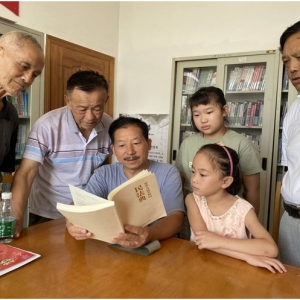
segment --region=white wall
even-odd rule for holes
[[[112,56],[117,57],[118,53],[118,39],[119,17],[119,2],[73,2],[53,1],[47,2],[41,1],[19,1],[19,16],[15,15],[0,4],[0,16],[7,19],[14,21],[18,24],[51,35]]]
[[[117,72],[118,43],[119,23],[119,2],[74,2],[52,1],[48,2],[32,1],[19,1],[19,17],[0,4],[0,17],[16,22],[19,26],[20,25],[60,38],[85,47],[98,51],[116,58],[115,65],[116,74]],[[117,101],[117,95],[116,91],[117,81],[115,77],[115,97],[114,101]],[[44,105],[42,102],[41,107]]]
[[[238,52],[255,51],[271,49],[277,49],[281,33],[288,27],[300,19],[300,2],[121,2],[120,9],[119,51],[118,70],[118,102],[117,113],[169,113],[171,92],[170,88],[172,67],[172,58]]]
[[[172,58],[225,53],[232,52],[255,51],[277,48],[280,35],[286,27],[294,23],[300,19],[300,2],[101,2],[34,2],[20,1],[20,17],[16,16],[0,4],[0,16],[15,21],[19,24],[78,44],[112,56],[116,57],[115,94],[115,117],[120,113],[169,113],[171,92],[171,86]]]

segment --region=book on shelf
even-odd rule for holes
[[[233,84],[232,89],[233,91],[237,91],[237,88],[241,78],[243,69],[239,67],[237,68],[237,72],[234,83]]]
[[[253,102],[249,101],[247,103],[246,113],[245,122],[245,126],[251,126],[251,121],[250,119],[251,115],[252,103]]]
[[[289,86],[289,80],[288,75],[286,70],[285,69],[283,73],[282,86],[282,90],[288,90]]]
[[[28,93],[24,91],[22,91],[21,95],[22,101],[22,105],[21,103],[22,107],[23,113],[24,116],[28,116],[29,115],[28,112]]]
[[[244,118],[245,112],[245,102],[238,102],[239,107],[238,112],[238,124],[236,125],[244,126],[245,122],[245,116]]]
[[[260,90],[260,83],[262,82],[264,74],[265,74],[265,67],[264,65],[260,65],[260,67],[259,71],[258,76],[255,87],[255,90]]]
[[[28,94],[26,91],[22,91],[16,98],[16,96],[12,96],[10,95],[6,96],[9,102],[11,102],[15,107],[17,111],[19,116],[28,116]]]
[[[215,73],[214,71],[211,79],[210,86],[215,86],[216,84],[217,74],[216,70]]]
[[[255,101],[245,101],[241,102],[241,101],[237,102],[231,101],[233,102],[227,102],[228,108],[228,117],[231,125],[234,126],[246,126],[250,127],[255,126],[261,126],[262,124],[262,117],[263,101],[258,99],[255,103]]]
[[[21,156],[23,153],[25,148],[27,137],[27,126],[23,124],[19,124],[17,139],[16,149],[15,151],[17,156]]]
[[[285,116],[287,112],[287,102],[283,102],[281,105],[280,116],[280,125],[278,126],[282,127],[283,125],[283,121]]]
[[[255,115],[254,120],[254,126],[259,126],[260,122],[259,117],[260,119],[259,115],[260,117],[260,112],[261,106],[263,102],[262,100],[257,100],[256,105]]]
[[[181,119],[180,117],[181,124],[185,124],[186,122],[187,116],[188,102],[187,95],[182,95],[181,106]]]
[[[244,91],[248,91],[249,89],[249,88],[251,81],[254,70],[254,66],[248,66],[248,70],[247,75],[245,79],[245,82],[242,90]]]
[[[254,120],[255,116],[257,103],[252,103],[250,114],[250,122],[249,126],[255,126]]]
[[[147,226],[158,219],[166,216],[165,208],[161,196],[159,187],[155,175],[147,170],[144,170],[111,191],[108,196],[107,200],[87,192],[74,186],[69,185],[74,205],[68,205],[57,202],[57,209],[72,223],[76,226],[86,229],[94,234],[92,238],[111,243],[113,238],[118,236],[119,233],[125,231],[123,225],[128,224],[136,226]]]
[[[199,80],[197,88],[197,90],[201,88],[206,86],[208,71],[209,70],[201,69],[200,76],[199,75]]]
[[[250,90],[254,90],[255,88],[256,83],[258,76],[258,72],[259,74],[260,67],[259,65],[255,65],[254,68],[254,69],[251,80],[249,86],[248,90],[249,89]]]
[[[278,140],[278,154],[277,161],[280,165],[281,162],[282,154],[282,138],[281,136]]]
[[[264,104],[262,101],[260,105],[259,118],[259,122],[258,126],[262,126],[263,120],[263,112]]]
[[[242,68],[241,75],[237,86],[236,91],[242,91],[245,83],[246,77],[248,73],[249,68],[246,66]]]
[[[253,135],[246,133],[241,133],[241,135],[242,135],[252,142],[258,149],[259,151],[260,149],[261,139],[261,135]]]
[[[214,72],[211,68],[209,71],[208,69],[207,79],[206,77],[206,82],[205,86],[207,87],[211,85],[211,80]]]
[[[256,89],[261,90],[263,91],[265,88],[266,72],[266,68],[265,66],[261,66],[263,67],[262,70],[261,78],[258,84],[258,88]]]
[[[237,76],[238,71],[238,67],[236,67],[230,71],[229,78],[227,86],[227,90],[230,91],[231,91],[233,90],[233,86]]]
[[[5,244],[0,243],[0,276],[1,276],[22,266],[40,257],[40,255],[29,251],[18,248]]]
[[[195,68],[191,70],[187,69],[185,69],[186,71],[184,72],[183,81],[184,92],[187,94],[189,94],[194,93],[197,87],[199,80],[199,78],[200,68]]]

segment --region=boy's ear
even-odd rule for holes
[[[231,176],[226,176],[223,180],[222,188],[226,189],[227,188],[233,183],[233,177]]]

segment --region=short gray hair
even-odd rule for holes
[[[36,38],[29,34],[24,32],[16,31],[11,31],[4,34],[0,37],[0,45],[6,45],[9,47],[13,47],[15,46],[22,47],[26,41],[30,42],[43,52],[43,50],[41,46],[37,40],[36,39]]]

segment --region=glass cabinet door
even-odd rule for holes
[[[197,61],[186,62],[180,62],[177,64],[175,101],[174,112],[174,118],[176,119],[174,122],[172,136],[172,160],[175,161],[177,152],[184,138],[194,133],[194,131],[191,122],[191,111],[189,105],[189,99],[196,91],[202,87],[211,86],[216,86],[217,82],[217,60],[209,60],[201,61]]]
[[[225,72],[220,72],[220,79],[223,83],[223,89],[229,109],[228,119],[230,123],[229,128],[243,135],[254,143],[260,152],[262,160],[262,171],[260,174],[260,210],[259,219],[267,229],[268,223],[268,210],[270,198],[270,190],[273,153],[273,147],[274,125],[275,119],[278,72],[276,68],[276,62],[279,58],[275,51],[269,54],[255,55],[242,55],[234,57],[222,58],[218,60],[218,71],[222,69]]]
[[[276,105],[279,68],[279,54],[277,50],[243,53],[239,53],[198,57],[184,60],[180,58],[176,63],[174,85],[174,105],[172,111],[173,119],[171,138],[171,150],[172,162],[176,161],[176,156],[181,143],[187,136],[195,134],[191,124],[191,113],[188,103],[190,96],[201,87],[213,85],[222,89],[229,107],[229,128],[243,135],[254,143],[259,150],[262,158],[261,186],[260,197],[261,201],[259,218],[263,225],[267,228],[268,224],[270,195],[270,187],[272,179],[272,170],[273,150],[275,117],[278,109]]]

